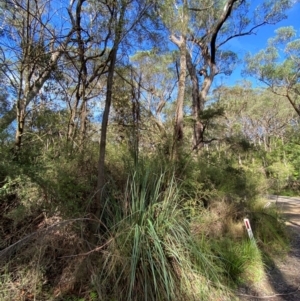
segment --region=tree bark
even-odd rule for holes
[[[112,98],[112,94],[114,78],[114,73],[116,61],[118,46],[118,42],[111,51],[110,56],[111,54],[110,64],[108,70],[107,87],[106,96],[105,107],[102,120],[101,132],[99,153],[98,170],[97,190],[96,197],[96,201],[94,205],[93,212],[96,216],[100,216],[101,210],[101,199],[104,187],[106,182],[105,177],[105,159],[106,149],[107,133],[109,116]]]
[[[183,129],[184,124],[183,123],[183,109],[185,93],[185,87],[187,71],[186,48],[186,37],[181,35],[178,39],[175,35],[171,35],[170,39],[173,43],[177,45],[180,51],[180,69],[179,76],[178,89],[176,105],[175,121],[174,128],[174,142],[173,146],[172,155],[176,155],[177,149],[182,141],[184,136]]]
[[[102,119],[101,133],[100,140],[99,153],[98,170],[97,187],[96,198],[92,209],[94,214],[99,217],[102,209],[102,205],[101,201],[104,187],[106,183],[105,174],[105,163],[106,147],[107,137],[108,123],[111,104],[112,100],[112,96],[114,80],[114,75],[116,62],[117,58],[117,54],[121,40],[123,29],[124,18],[126,7],[125,3],[120,10],[120,16],[118,21],[115,35],[115,39],[113,47],[109,55],[109,66],[108,70],[107,77],[106,98],[104,111]],[[112,14],[112,20],[114,17]]]
[[[222,14],[217,22],[215,27],[207,31],[207,33],[199,39],[192,37],[191,41],[197,44],[201,51],[204,64],[204,67],[200,70],[200,74],[204,77],[202,84],[201,89],[199,89],[199,83],[196,72],[196,68],[191,59],[189,53],[187,56],[187,60],[189,72],[192,80],[193,94],[193,107],[194,125],[194,129],[193,150],[197,150],[203,145],[204,139],[204,132],[205,128],[202,123],[200,118],[200,114],[204,109],[204,105],[209,91],[213,82],[214,78],[218,72],[216,61],[216,57],[217,47],[216,43],[217,37],[223,25],[226,21],[230,15],[234,4],[238,0],[228,0],[225,5]],[[208,39],[208,43],[204,41]]]
[[[199,82],[196,69],[194,64],[192,63],[192,59],[190,54],[187,50],[186,54],[187,60],[187,67],[192,83],[192,114],[194,119],[193,138],[193,149],[199,148],[198,147],[200,143],[200,142],[203,138],[203,125],[201,119],[200,114],[203,110],[204,106],[203,98],[200,98],[199,86]]]

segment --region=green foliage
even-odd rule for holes
[[[268,46],[253,56],[249,54],[246,57],[246,73],[256,77],[264,83],[268,85],[276,95],[281,95],[287,98],[287,100],[297,113],[299,116],[300,114],[298,107],[299,103],[299,92],[297,88],[299,84],[299,68],[297,67],[299,64],[300,44],[299,39],[295,39],[296,31],[291,27],[284,27],[276,30],[276,36],[268,40]]]
[[[237,241],[233,241],[232,238],[227,237],[217,242],[214,242],[217,252],[218,256],[221,261],[223,265],[223,271],[225,271],[230,281],[231,281],[235,284],[246,283],[256,283],[260,281],[263,277],[264,273],[264,267],[260,251],[254,243],[248,240]]]
[[[278,209],[274,205],[267,208],[264,207],[264,203],[258,203],[252,204],[250,216],[255,238],[267,257],[276,254],[283,253],[287,251],[289,247],[289,239],[284,221],[279,213]]]
[[[230,159],[230,155],[222,152],[209,154],[209,160],[206,164],[203,160],[199,161],[199,169],[198,182],[205,184],[207,188],[213,189],[217,190],[219,195],[225,197],[230,197],[234,199],[246,199],[251,200],[264,193],[267,188],[267,183],[262,167],[254,163],[246,165],[239,165],[233,155]]]
[[[296,128],[291,132],[287,132],[287,136],[285,141],[275,139],[274,138],[272,142],[274,145],[270,151],[266,152],[265,151],[261,152],[258,159],[262,160],[262,164],[266,172],[268,179],[271,193],[280,194],[285,195],[286,191],[290,191],[290,193],[297,194],[297,191],[299,191],[299,172],[300,168],[299,153],[299,146],[298,139],[294,132]]]
[[[259,170],[259,165],[238,166],[234,156],[230,157],[221,152],[210,153],[207,161],[201,160],[197,161],[183,152],[176,162],[172,163],[161,155],[141,158],[137,166],[127,150],[123,149],[122,158],[116,148],[109,147],[109,178],[108,192],[101,218],[99,242],[100,253],[93,257],[88,277],[92,274],[92,283],[100,299],[109,300],[189,300],[194,297],[203,300],[216,300],[217,296],[225,295],[232,300],[229,290],[224,285],[231,287],[236,283],[258,280],[263,270],[260,252],[242,240],[240,234],[236,238],[230,231],[230,223],[237,222],[240,215],[253,210],[253,200],[261,190],[264,176]],[[80,155],[72,157],[65,155],[52,162],[46,155],[38,164],[22,173],[22,177],[11,177],[14,173],[18,174],[22,170],[19,164],[12,169],[3,189],[10,193],[15,193],[24,201],[33,196],[43,200],[43,193],[47,192],[53,206],[59,210],[61,216],[82,216],[89,200],[84,195],[89,188],[82,179],[90,174],[94,160],[88,161],[88,155]],[[269,248],[270,238],[264,230],[264,216],[253,215],[255,234],[263,250]],[[212,229],[214,236],[203,232],[198,235],[193,228]],[[220,218],[223,230],[219,232],[213,230]],[[216,219],[209,216],[215,205],[217,209]],[[209,201],[210,210],[203,208],[203,201]],[[227,217],[219,215],[223,209]],[[30,192],[30,187],[35,187],[36,191]],[[47,203],[43,202],[37,205],[43,207]],[[91,295],[84,300],[93,300]],[[69,297],[76,300],[82,297]],[[221,198],[229,201],[222,203]],[[26,217],[29,213],[21,212]],[[246,196],[246,201],[240,202]],[[221,239],[224,233],[226,239]],[[220,209],[221,204],[226,207]],[[278,232],[279,237],[284,234]],[[201,154],[204,159],[206,154]],[[73,180],[74,186],[70,184]]]
[[[50,14],[52,2],[28,2],[28,9],[1,2],[0,15],[6,34],[6,43],[1,43],[0,100],[0,220],[1,248],[21,242],[16,252],[12,251],[7,267],[0,268],[0,300],[32,299],[32,295],[19,295],[30,287],[36,300],[109,300],[162,300],[233,300],[227,285],[258,280],[263,268],[260,251],[246,240],[240,221],[246,214],[251,218],[259,247],[266,253],[287,245],[283,223],[275,210],[255,207],[258,196],[267,193],[269,183],[278,190],[297,188],[300,192],[300,154],[297,120],[279,97],[270,96],[270,91],[253,89],[248,85],[216,89],[213,101],[198,116],[205,129],[205,142],[196,154],[190,148],[194,117],[184,117],[186,134],[172,161],[176,89],[179,71],[178,52],[168,48],[167,35],[185,38],[196,71],[209,77],[194,76],[204,85],[200,89],[203,93],[209,88],[215,72],[230,75],[238,59],[236,53],[220,48],[230,39],[262,23],[271,23],[284,18],[284,10],[290,7],[291,1],[263,1],[252,17],[247,13],[252,7],[248,1],[235,1],[229,17],[223,25],[219,21],[228,7],[224,1],[182,1],[165,1],[161,2],[91,1],[72,2],[66,16],[74,19],[61,23]],[[252,58],[248,57],[249,71],[268,83],[280,95],[288,82],[295,104],[299,102],[299,42],[292,27],[278,30],[265,49]],[[99,133],[106,130],[97,123],[96,106],[102,112],[104,99],[112,94],[112,109],[106,143],[105,187],[102,192],[102,216],[96,216],[91,206],[97,192]],[[15,153],[13,128],[7,127],[17,116],[11,100],[19,97],[17,106],[25,105],[25,130],[19,152]],[[99,223],[98,232],[91,230],[90,224],[81,224],[80,231],[69,228],[52,227],[57,221],[66,222],[78,218]],[[70,279],[72,273],[75,281],[59,298],[53,295],[62,278]],[[190,115],[190,98],[193,87],[188,76],[186,81],[185,112]],[[107,84],[107,72],[115,65],[112,91]],[[27,236],[47,232],[46,236],[27,244]],[[152,50],[129,48],[132,41]],[[114,59],[110,47],[115,43],[119,51]],[[76,23],[76,33],[63,26]],[[85,295],[71,291],[77,287],[86,291]],[[278,50],[283,42],[286,46],[283,53]],[[63,33],[67,40],[59,38],[58,32]],[[82,266],[88,270],[77,274]]]
[[[72,217],[84,215],[89,205],[89,201],[93,195],[96,181],[96,157],[91,155],[94,151],[92,147],[89,150],[90,153],[70,155],[67,149],[63,151],[61,143],[43,153],[40,147],[33,148],[30,154],[28,148],[24,147],[17,161],[12,157],[5,161],[0,162],[2,177],[3,177],[0,186],[0,198],[4,201],[11,199],[17,204],[15,208],[11,208],[9,215],[16,222],[20,221],[34,211],[45,211],[51,216],[57,209],[64,217]],[[53,157],[53,153],[59,153],[58,157]]]
[[[294,171],[293,167],[291,164],[282,162],[274,162],[273,164],[269,165],[266,169],[269,174],[269,178],[272,180],[273,184],[273,188],[277,194],[285,187],[287,186],[290,177],[293,175]]]
[[[180,206],[179,187],[174,177],[165,173],[157,174],[150,169],[141,173],[142,169],[133,173],[129,178],[123,201],[108,199],[103,214],[103,218],[106,222],[106,249],[103,253],[102,266],[95,277],[94,282],[100,296],[110,296],[119,300],[166,300],[189,299],[192,295],[196,295],[207,289],[206,285],[200,287],[194,292],[190,290],[190,280],[196,277],[204,277],[217,284],[218,277],[211,262],[210,256],[205,254],[205,250],[198,249],[193,241],[189,229],[189,225]],[[108,292],[106,287],[112,287]]]

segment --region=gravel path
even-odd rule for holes
[[[287,256],[282,259],[275,259],[273,268],[267,271],[267,278],[254,289],[252,288],[239,290],[239,301],[257,301],[261,300],[276,301],[300,301],[300,198],[288,197],[271,197],[271,202],[274,202],[282,212],[286,219],[286,223],[291,234],[292,240],[291,250]]]

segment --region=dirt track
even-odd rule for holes
[[[291,249],[288,255],[282,259],[275,260],[272,269],[268,270],[266,279],[256,288],[245,289],[242,296],[239,297],[241,301],[254,301],[258,300],[281,301],[300,301],[300,198],[290,197],[280,197],[272,196],[270,198],[270,202],[275,204],[282,212],[291,235],[292,239],[292,244]]]
[[[280,197],[272,196],[271,200],[273,201],[282,212],[283,213],[286,220],[287,225],[292,226],[300,227],[300,198],[290,197]],[[300,230],[299,228],[298,231]]]

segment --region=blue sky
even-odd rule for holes
[[[288,18],[274,25],[267,25],[262,27],[258,29],[256,35],[252,35],[238,38],[231,41],[230,47],[233,51],[237,52],[240,59],[243,59],[246,53],[250,52],[250,53],[254,54],[265,47],[267,43],[267,40],[275,35],[274,31],[280,27],[289,26],[293,26],[298,32],[298,36],[300,39],[300,3],[299,1],[287,12]],[[247,78],[243,78],[241,74],[243,67],[242,65],[239,65],[230,77],[225,77],[219,76],[216,80],[215,84],[219,86],[222,82],[227,85],[233,85],[240,81],[244,79],[251,80],[254,85],[263,85],[255,79]]]

